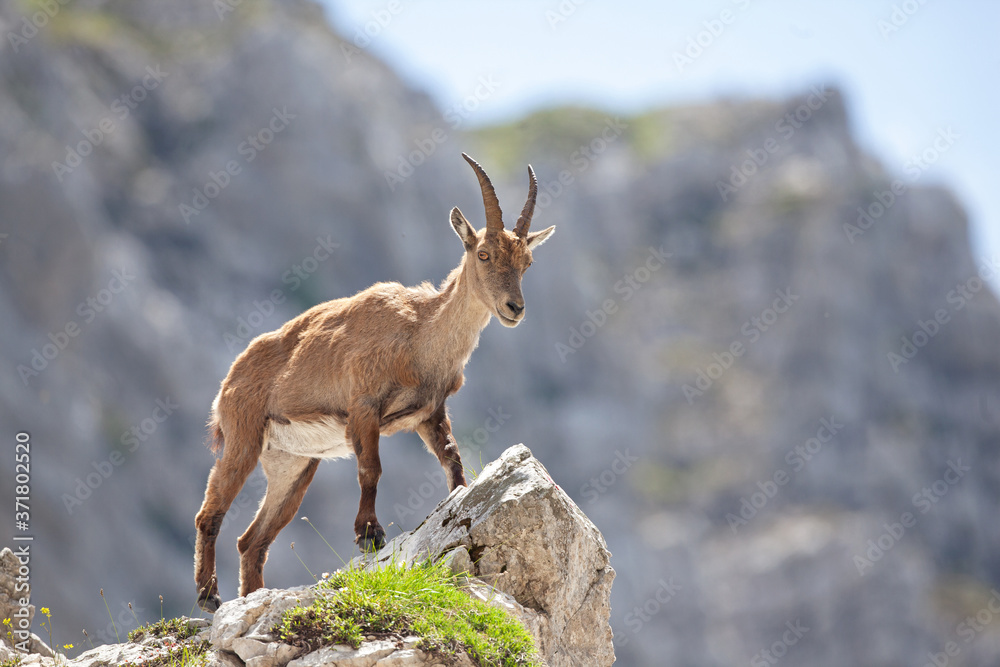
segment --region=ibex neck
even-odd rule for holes
[[[478,343],[480,332],[489,323],[490,311],[474,292],[471,284],[471,276],[467,275],[464,256],[462,262],[445,280],[433,303],[433,315],[429,324],[426,341],[433,349],[432,356],[437,358],[438,363],[449,365],[459,369],[465,365]]]

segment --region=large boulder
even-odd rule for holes
[[[611,585],[615,574],[609,563],[610,555],[600,531],[553,481],[541,464],[524,445],[515,445],[486,467],[469,486],[456,489],[414,530],[396,537],[377,553],[358,557],[351,567],[375,567],[444,558],[454,571],[467,573],[466,590],[471,595],[502,608],[521,620],[535,637],[542,659],[551,667],[611,665],[615,659],[609,622]],[[339,644],[288,660],[296,653],[270,633],[284,611],[298,604],[308,604],[316,597],[311,586],[287,590],[261,589],[246,597],[224,603],[216,613],[210,635],[213,648],[232,660],[238,657],[253,667],[348,665],[397,667],[444,664],[415,648],[417,636],[394,641],[371,638],[356,649]],[[462,653],[449,664],[473,664]]]
[[[493,588],[472,582],[470,592],[500,604],[519,617],[535,636],[541,655],[551,667],[586,664],[597,666],[613,664],[615,658],[609,621],[611,585],[615,575],[603,536],[524,445],[515,445],[486,467],[469,486],[456,488],[416,529],[395,538],[373,557],[362,557],[360,561],[369,566],[403,561],[408,563],[445,556],[457,572],[463,570]]]

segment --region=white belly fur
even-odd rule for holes
[[[293,421],[288,424],[282,424],[270,419],[264,438],[264,449],[276,449],[303,456],[331,459],[347,457],[354,454],[353,447],[346,439],[345,427],[330,417],[321,420],[307,422]]]

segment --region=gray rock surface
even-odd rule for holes
[[[535,635],[544,659],[553,667],[587,664],[601,666],[614,663],[611,629],[609,623],[611,586],[615,576],[603,536],[567,494],[554,483],[546,470],[524,445],[515,445],[485,467],[467,487],[458,487],[413,531],[394,538],[373,557],[359,557],[357,562],[379,567],[392,562],[413,563],[459,551],[450,561],[456,571],[466,570],[513,600],[497,603],[520,616]],[[492,591],[482,597],[494,599]]]
[[[16,552],[5,546],[0,552],[0,621],[10,619],[11,626],[0,626],[0,662],[14,656],[15,646],[26,641],[29,648],[28,653],[36,656],[51,657],[55,655],[52,649],[35,633],[29,631],[27,638],[18,634],[21,622],[25,619],[30,630],[36,610],[35,606],[30,604],[31,594],[30,578],[21,571],[22,564]],[[30,550],[26,562],[30,566]],[[29,601],[28,605],[21,605],[22,600]],[[30,567],[26,570],[30,576]]]

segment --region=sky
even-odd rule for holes
[[[564,104],[583,104],[619,113],[632,113],[665,106],[709,101],[721,98],[780,97],[801,93],[814,84],[832,83],[845,93],[858,142],[881,161],[892,175],[904,176],[908,161],[932,147],[940,130],[949,131],[958,138],[921,175],[917,183],[945,185],[957,193],[970,218],[973,252],[977,261],[1000,254],[1000,91],[1000,3],[993,0],[799,0],[704,0],[697,2],[641,0],[362,0],[352,1],[322,0],[332,23],[347,37],[387,63],[413,85],[428,92],[445,112],[480,90],[482,99],[462,120],[467,128],[508,121],[539,109]],[[677,58],[700,40],[702,49],[686,62]]]

